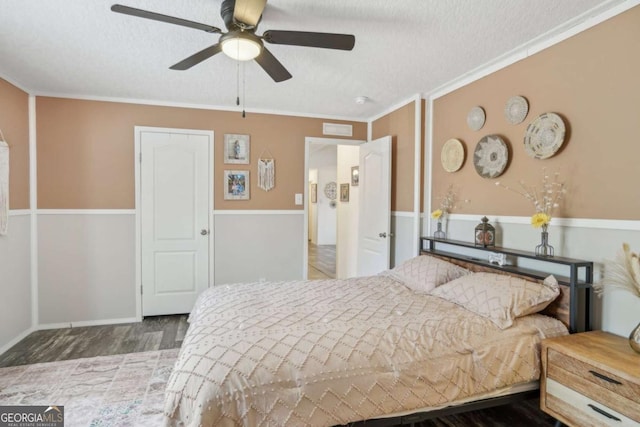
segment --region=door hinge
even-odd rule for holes
[[[142,154],[140,151],[139,156],[139,161],[141,164],[142,160]]]
[[[143,295],[143,288],[141,285],[141,295]]]

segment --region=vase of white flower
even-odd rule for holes
[[[503,187],[520,195],[533,203],[536,212],[531,218],[531,223],[534,228],[542,228],[541,237],[541,244],[535,247],[535,255],[542,257],[554,257],[554,248],[548,242],[548,226],[550,222],[553,211],[558,207],[566,192],[564,183],[559,181],[559,174],[555,173],[552,179],[546,172],[546,168],[543,168],[543,178],[542,187],[539,191],[535,186],[526,185],[523,181],[520,181],[520,190],[509,187],[498,182],[494,184]]]
[[[433,235],[433,237],[440,239],[446,239],[446,233],[443,229],[443,219],[456,208],[456,193],[453,183],[448,188],[446,195],[440,198],[440,204],[439,208],[431,212],[431,218],[437,221],[437,228]],[[467,203],[470,201],[465,199],[464,202]]]

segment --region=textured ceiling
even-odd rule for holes
[[[417,94],[427,94],[436,88],[538,37],[556,33],[622,1],[595,0],[269,0],[257,33],[270,29],[348,33],[356,35],[354,51],[345,51],[278,45],[266,45],[294,77],[290,80],[275,84],[254,61],[245,63],[244,77],[240,67],[240,80],[245,82],[244,99],[247,111],[266,111],[362,119],[368,119]],[[238,65],[222,53],[186,71],[173,71],[168,67],[196,52],[217,42],[219,35],[110,12],[110,5],[116,3],[225,28],[219,12],[222,0],[0,0],[0,76],[35,94],[164,102],[235,108],[238,84]],[[365,95],[370,100],[361,105],[355,103],[355,97]]]

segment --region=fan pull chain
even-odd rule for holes
[[[238,61],[236,61],[237,65],[237,71],[236,75],[237,79],[236,92],[237,93],[236,104],[238,107],[240,104],[240,99],[239,95],[240,89],[240,62]]]
[[[242,65],[243,83],[242,82],[243,96],[243,102],[242,117],[245,118],[246,116],[245,110],[246,98],[246,71],[245,64],[245,60]]]

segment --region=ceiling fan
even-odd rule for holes
[[[277,83],[293,77],[286,69],[264,45],[264,43],[312,47],[345,50],[352,50],[355,43],[354,35],[297,31],[267,30],[261,36],[255,33],[262,16],[267,0],[223,0],[221,7],[221,14],[228,32],[223,32],[220,28],[196,22],[118,4],[112,5],[111,10],[118,13],[179,25],[211,33],[221,34],[217,43],[202,50],[173,65],[169,69],[178,70],[186,70],[221,52],[234,59],[242,61],[254,59],[269,75]]]

